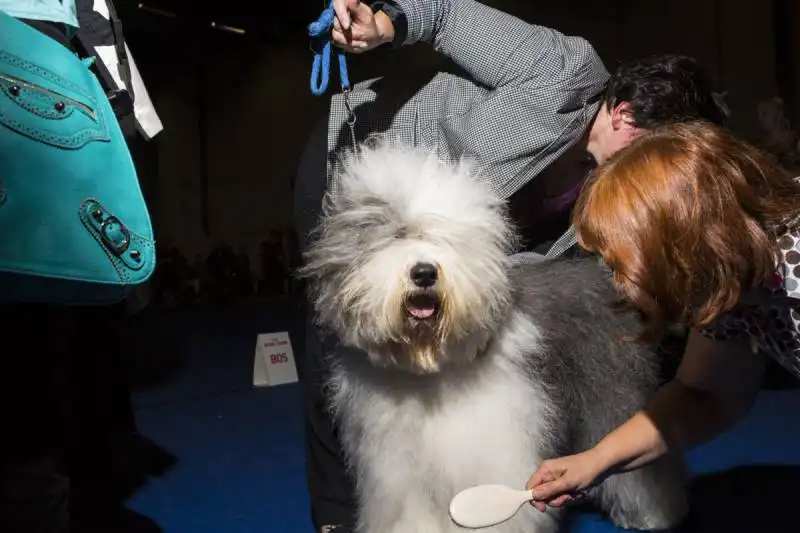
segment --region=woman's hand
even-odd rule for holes
[[[555,507],[560,507],[573,500],[580,498],[583,492],[600,481],[600,477],[607,469],[592,450],[578,454],[544,461],[528,481],[527,488],[533,491],[534,498],[533,503],[538,510],[545,511],[546,506]]]
[[[394,27],[388,16],[381,11],[374,13],[369,5],[363,3],[359,0],[333,0],[335,16],[332,32],[332,39],[334,44],[348,52],[358,53],[373,49],[394,39]]]

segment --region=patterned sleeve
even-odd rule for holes
[[[473,0],[392,0],[404,14],[407,21],[407,35],[405,45],[423,41],[432,44],[437,51],[450,58],[469,73],[470,77],[487,87],[500,88],[508,85],[537,87],[567,82],[573,91],[583,91],[595,96],[604,85],[609,73],[591,45],[582,37],[566,36],[553,29],[529,23],[509,14]]]
[[[480,84],[490,89],[489,96],[456,114],[431,122],[440,155],[449,157],[467,155],[479,161],[500,192],[507,197],[556,159],[581,136],[599,106],[599,100],[609,76],[594,48],[584,38],[564,35],[553,29],[528,23],[516,17],[472,0],[393,0],[407,19],[407,44],[422,41],[432,43],[436,50],[448,57]],[[459,96],[455,94],[441,94],[444,99]]]
[[[747,337],[751,328],[749,324],[750,316],[741,310],[735,310],[721,316],[708,326],[699,329],[701,334],[707,338],[716,341],[721,341],[740,340]]]

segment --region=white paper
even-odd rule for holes
[[[298,378],[295,358],[288,332],[277,332],[257,335],[254,366],[253,383],[254,387],[265,387],[297,382]]]

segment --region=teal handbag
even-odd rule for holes
[[[108,99],[96,76],[90,70],[91,60],[81,60],[72,51],[20,21],[0,11],[0,301],[85,305],[111,304],[122,300],[132,288],[148,280],[155,268],[155,247],[151,222],[128,147]]]

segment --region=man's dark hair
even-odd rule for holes
[[[714,93],[709,76],[695,59],[686,56],[669,54],[650,57],[622,64],[609,79],[604,98],[604,102],[609,110],[624,102],[628,103],[633,123],[637,128],[648,129],[671,123],[701,119],[723,126],[729,114],[720,94]]]

